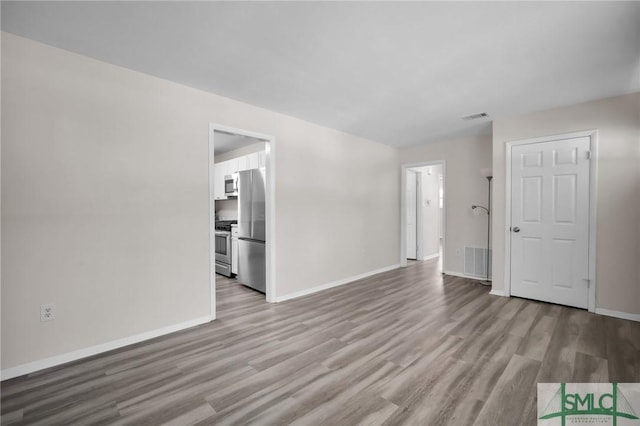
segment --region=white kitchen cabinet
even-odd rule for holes
[[[248,164],[248,160],[247,156],[243,156],[236,159],[238,160],[237,169],[238,173],[240,171],[248,170],[249,169]]]
[[[226,171],[226,175],[232,175],[233,173],[237,173],[239,170],[238,166],[239,164],[239,158],[235,158],[235,159],[228,160],[223,163],[225,163]]]
[[[226,173],[226,166],[223,162],[214,164],[214,200],[222,200],[226,199],[224,181],[224,177]]]
[[[258,152],[258,168],[265,168],[266,166],[266,151],[263,150]]]
[[[254,153],[253,153],[246,156],[247,160],[248,171],[249,170],[259,168],[259,161],[258,152]]]
[[[244,156],[245,157],[240,157],[243,165],[239,170],[249,170],[258,168],[265,167],[265,151],[260,151]]]

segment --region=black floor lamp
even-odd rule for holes
[[[487,213],[487,244],[486,267],[486,281],[491,282],[489,270],[489,266],[490,260],[489,255],[490,251],[491,215],[491,189],[492,173],[492,169],[488,168],[489,169],[482,169],[481,173],[488,181],[488,208],[483,206],[477,205],[473,205],[472,208],[474,210],[478,208],[485,210]]]

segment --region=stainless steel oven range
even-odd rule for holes
[[[231,268],[232,260],[231,237],[231,224],[237,223],[237,221],[216,221],[215,242],[215,272],[228,277],[232,276]]]

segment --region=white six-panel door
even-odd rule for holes
[[[511,153],[512,172],[511,177],[511,295],[587,309],[589,289],[589,202],[590,162],[589,158],[590,140],[589,136],[545,142],[513,146]]]

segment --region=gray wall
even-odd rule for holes
[[[208,122],[212,122],[276,136],[276,271],[277,297],[393,265],[398,263],[399,183],[395,149],[313,124],[3,33],[2,49],[2,370],[163,328],[208,319],[209,310]],[[56,303],[57,319],[51,322],[39,322],[39,305],[50,302]]]
[[[640,93],[630,95],[601,100],[509,118],[499,118],[494,121],[493,132],[494,196],[495,208],[493,218],[494,264],[493,288],[499,290],[504,288],[505,222],[505,142],[593,129],[598,129],[599,150],[597,196],[596,307],[625,313],[640,314],[640,106]]]
[[[484,136],[466,137],[431,144],[412,147],[400,150],[399,157],[400,164],[411,164],[423,162],[442,160],[446,161],[445,175],[446,195],[445,193],[446,217],[445,231],[446,247],[444,270],[451,273],[462,274],[464,270],[464,246],[486,247],[487,220],[485,215],[474,216],[470,205],[477,204],[486,205],[488,193],[487,181],[480,173],[481,169],[491,167],[491,135]]]

